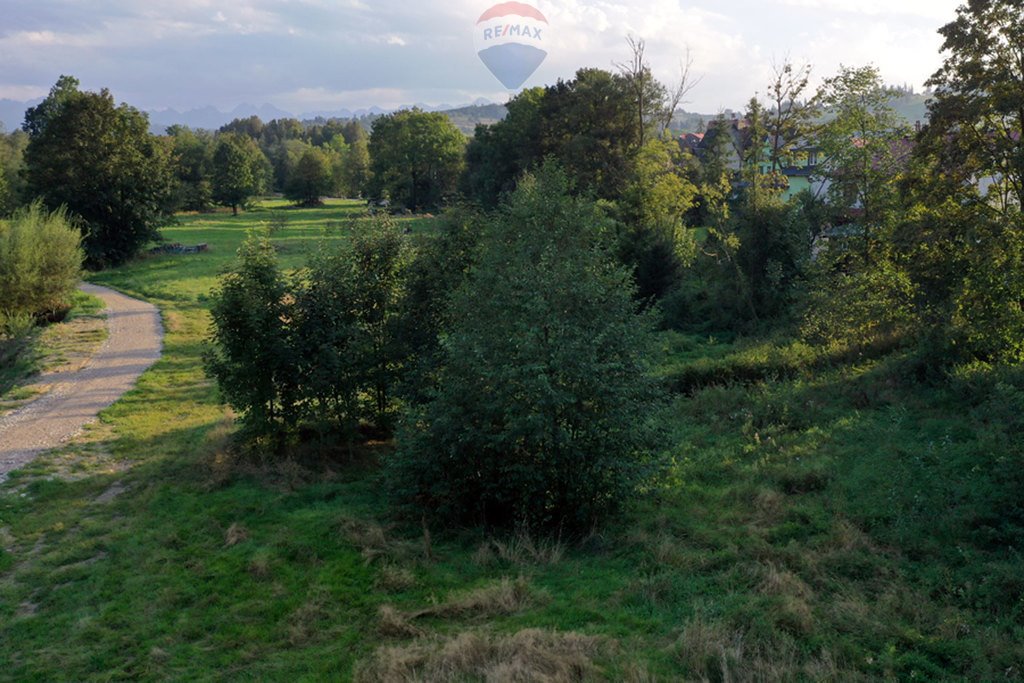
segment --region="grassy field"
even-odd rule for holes
[[[200,358],[208,322],[206,298],[249,226],[263,222],[278,224],[273,237],[285,266],[296,267],[321,237],[344,239],[362,207],[337,201],[321,209],[293,210],[271,203],[243,215],[186,216],[164,232],[168,241],[211,246],[201,255],[152,257],[91,278],[159,305],[166,326],[165,355],[80,442],[37,460],[0,489],[0,680],[202,679],[335,680],[511,679],[672,681],[677,680],[1012,680],[1024,677],[1024,565],[1013,543],[1022,536],[1017,473],[1021,459],[1018,377],[996,382],[979,373],[941,390],[914,383],[900,354],[824,365],[810,348],[741,341],[729,344],[665,333],[662,373],[676,389],[669,478],[626,515],[583,539],[488,538],[472,531],[411,528],[390,524],[374,462],[387,454],[387,443],[368,449],[358,464],[245,463],[229,455],[233,421],[203,374]],[[413,233],[430,233],[429,219],[404,219]]]

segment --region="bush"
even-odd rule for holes
[[[213,320],[212,343],[205,356],[207,372],[215,379],[226,402],[242,414],[242,422],[253,436],[281,435],[296,422],[298,369],[291,323],[293,315],[286,282],[278,267],[276,254],[266,234],[253,232],[240,247],[236,266],[222,278],[219,290],[214,293],[211,313]]]
[[[9,315],[27,315],[42,318],[51,317],[69,308],[73,294],[79,282],[84,255],[81,245],[82,239],[81,232],[72,225],[63,209],[48,213],[37,203],[15,213],[7,223],[0,223],[0,308]]]
[[[390,429],[394,403],[392,392],[405,355],[397,336],[407,247],[392,223],[384,220],[354,237],[351,246],[331,250],[322,246],[306,267],[290,280],[281,273],[267,232],[252,233],[241,247],[236,265],[223,277],[212,304],[213,331],[205,357],[208,374],[218,382],[224,401],[240,412],[249,437],[273,437],[279,447],[302,426],[313,426],[323,440],[329,434],[340,436],[350,444],[363,420],[386,432]]]
[[[915,287],[908,275],[889,261],[881,261],[863,270],[848,274],[840,272],[824,276],[822,286],[811,296],[802,332],[807,340],[833,349],[852,349],[869,350],[896,346],[915,330],[916,320],[914,307]]]
[[[585,527],[627,501],[652,471],[657,394],[646,365],[651,320],[637,315],[631,273],[614,263],[609,236],[600,234],[601,217],[592,204],[569,198],[565,175],[548,164],[534,177],[527,176],[482,237],[479,261],[453,297],[450,325],[443,337],[438,383],[426,405],[407,406],[388,477],[400,502],[430,516],[437,515],[447,520],[520,528]]]

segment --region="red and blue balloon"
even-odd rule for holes
[[[480,59],[505,87],[511,90],[518,89],[536,70],[548,55],[548,23],[544,15],[533,6],[519,2],[504,2],[493,6],[482,14],[476,25],[474,40]]]

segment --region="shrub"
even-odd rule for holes
[[[0,223],[0,308],[9,314],[31,315],[40,318],[50,317],[69,308],[74,291],[79,281],[84,254],[81,245],[82,239],[81,232],[72,225],[64,209],[49,213],[38,202],[15,213],[7,223]]]
[[[424,513],[455,521],[527,528],[588,525],[627,501],[650,473],[653,463],[655,388],[644,361],[649,341],[650,319],[637,314],[630,272],[615,264],[608,238],[597,229],[602,220],[592,204],[569,198],[565,174],[548,164],[535,177],[527,176],[482,237],[479,261],[453,297],[451,322],[443,338],[439,382],[425,406],[408,406],[399,434],[398,450],[391,460],[389,478],[400,501]]]
[[[805,339],[830,348],[851,348],[865,350],[896,345],[915,329],[916,318],[913,305],[915,294],[914,284],[906,273],[890,262],[883,260],[864,270],[850,274],[838,273],[825,276],[821,288],[811,295],[803,328]]]
[[[242,414],[242,422],[254,436],[280,434],[296,421],[297,391],[297,362],[292,331],[289,322],[292,318],[292,303],[287,299],[288,288],[277,264],[276,254],[266,234],[252,232],[240,247],[236,266],[222,278],[219,290],[214,293],[211,313],[213,320],[212,343],[205,356],[207,372],[215,379],[226,402]]]

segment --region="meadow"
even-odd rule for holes
[[[233,420],[201,368],[210,293],[249,228],[266,224],[284,267],[296,268],[321,240],[345,240],[365,207],[335,200],[318,209],[293,209],[273,200],[237,217],[224,213],[182,216],[162,233],[169,242],[210,245],[204,254],[149,256],[89,278],[160,306],[166,330],[164,358],[79,441],[28,466],[0,488],[0,679],[15,680],[322,680],[511,680],[515,675],[552,680],[1013,680],[1024,676],[1024,568],[1017,547],[1024,521],[1015,481],[1019,480],[1020,378],[965,370],[956,381],[938,386],[920,383],[903,353],[833,358],[786,340],[727,340],[662,333],[658,372],[675,391],[668,444],[672,471],[622,517],[582,538],[489,537],[473,529],[437,529],[397,523],[389,517],[376,466],[391,444],[370,443],[352,460],[260,461],[239,457],[232,446]],[[413,239],[430,239],[430,218],[400,218]]]

